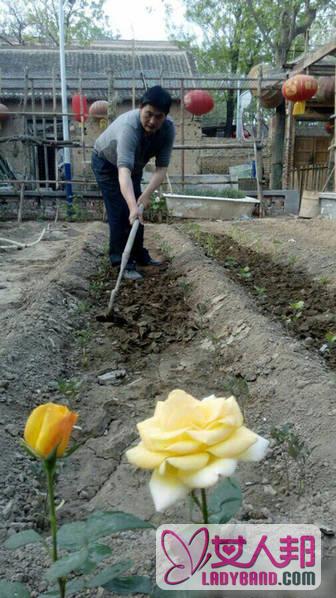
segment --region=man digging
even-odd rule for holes
[[[175,127],[173,121],[168,115],[172,100],[170,94],[160,86],[154,86],[146,91],[141,100],[140,108],[126,112],[115,119],[97,139],[94,146],[92,157],[92,168],[105,203],[110,231],[109,250],[111,266],[119,266],[132,223],[138,218],[140,223],[130,257],[125,270],[124,277],[130,280],[142,280],[142,275],[137,271],[136,266],[160,266],[160,262],[152,259],[144,245],[144,229],[141,205],[145,208],[149,205],[153,192],[158,189],[165,178],[171,155],[175,134]],[[147,162],[155,156],[155,170],[146,188],[142,192],[141,183],[143,169]]]

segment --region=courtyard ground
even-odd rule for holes
[[[322,530],[323,556],[327,561],[335,557],[336,473],[336,396],[335,225],[332,221],[281,218],[235,222],[176,222],[170,225],[147,225],[146,234],[152,255],[166,258],[166,270],[148,269],[141,283],[123,281],[115,308],[126,321],[123,326],[98,322],[95,317],[105,310],[116,275],[108,266],[106,256],[107,227],[102,223],[60,223],[53,225],[39,244],[22,250],[0,250],[0,403],[0,447],[2,458],[0,465],[0,538],[3,542],[10,534],[31,527],[46,531],[44,481],[34,463],[19,448],[26,418],[36,405],[49,401],[66,403],[79,414],[80,431],[75,434],[84,444],[64,466],[58,480],[59,519],[63,521],[83,517],[94,509],[123,510],[145,518],[154,524],[187,521],[188,507],[179,505],[162,515],[155,512],[148,490],[149,473],[135,470],[126,461],[124,451],[137,441],[136,423],[152,414],[156,400],[164,400],[171,389],[182,388],[198,398],[214,393],[218,396],[236,394],[249,427],[272,440],[270,452],[263,463],[241,465],[238,473],[245,500],[237,520],[261,523],[288,522],[317,524]],[[27,583],[36,597],[47,588],[43,579],[44,555],[23,548],[15,554],[0,549],[0,577]],[[153,574],[155,563],[154,536],[148,532],[113,538],[116,555],[132,554],[135,572]],[[0,237],[24,241],[37,239],[44,223],[26,222],[20,225],[1,222]],[[289,425],[300,448],[296,459],[290,457],[276,439],[276,432]],[[106,372],[115,372],[114,385],[101,384],[98,376]],[[330,597],[332,591],[326,587],[311,595]],[[99,596],[93,591],[77,596]]]

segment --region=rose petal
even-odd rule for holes
[[[181,471],[178,472],[179,477],[184,484],[190,488],[207,488],[216,484],[220,476],[227,477],[231,476],[235,470],[238,462],[234,459],[215,459],[213,462],[197,472],[188,474]]]
[[[164,430],[174,430],[181,428],[190,427],[195,418],[197,418],[197,414],[199,409],[200,401],[196,399],[189,394],[182,390],[176,389],[169,393],[168,397],[160,411],[160,424]]]
[[[269,441],[261,436],[257,435],[256,442],[252,446],[239,456],[239,459],[243,461],[259,461],[265,457],[269,445]]]
[[[172,443],[181,441],[182,440],[188,440],[188,436],[186,434],[187,428],[177,428],[174,430],[167,430],[167,428],[160,428],[154,418],[151,418],[137,424],[137,426],[141,439],[148,450],[157,451],[162,451],[167,450],[167,446]]]
[[[222,458],[240,458],[240,455],[249,448],[255,443],[257,439],[257,434],[243,426],[239,428],[227,439],[225,441],[215,445],[208,448],[209,452],[217,457]]]
[[[167,467],[166,475],[161,476],[156,469],[153,473],[149,485],[154,504],[157,511],[162,512],[172,505],[177,501],[186,497],[190,490],[173,472],[172,468]]]
[[[47,403],[39,406],[34,409],[29,416],[25,426],[24,434],[24,438],[27,444],[34,448],[40,432],[46,412],[52,403]]]
[[[130,449],[126,452],[126,456],[129,462],[134,465],[141,468],[148,469],[154,469],[159,466],[162,462],[167,457],[167,453],[149,451],[142,442],[137,446]]]
[[[195,440],[189,439],[187,440],[182,440],[175,442],[167,444],[167,450],[171,454],[181,455],[194,453],[200,451],[201,447],[201,443]]]
[[[167,462],[172,466],[177,469],[185,471],[196,470],[203,468],[208,463],[210,456],[206,453],[200,453],[196,454],[182,456],[168,457]]]
[[[213,429],[191,430],[188,433],[189,436],[200,443],[209,446],[217,444],[222,441],[229,437],[233,433],[234,429],[232,426],[228,427],[224,427],[223,425],[217,427]]]

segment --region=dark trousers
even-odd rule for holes
[[[91,165],[98,185],[101,191],[106,209],[110,232],[109,247],[109,251],[110,261],[112,265],[119,265],[121,261],[121,257],[127,241],[131,227],[129,221],[129,209],[120,189],[118,177],[118,169],[106,159],[100,156],[94,151],[92,155],[92,160]],[[136,236],[130,258],[129,267],[134,267],[135,263],[146,264],[149,259],[148,251],[143,247],[144,233],[144,227],[140,223]],[[141,195],[141,181],[142,173],[132,175],[132,181],[136,199]]]

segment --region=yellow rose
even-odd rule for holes
[[[64,453],[67,447],[73,427],[77,421],[78,415],[70,411],[66,406],[51,403],[47,403],[39,406],[33,410],[28,419],[25,426],[24,435],[25,442],[42,458],[47,458],[57,446],[57,457],[61,457]]]
[[[226,398],[218,398],[212,395],[200,401],[181,390],[174,390],[168,396],[166,401],[157,403],[153,417],[143,421],[137,425],[142,440],[137,446],[128,450],[126,456],[129,462],[141,468],[153,470],[150,485],[151,494],[157,511],[163,511],[176,501],[184,497],[192,490],[198,488],[207,488],[217,483],[220,476],[228,477],[232,475],[236,468],[238,460],[255,461],[261,460],[265,456],[268,445],[268,441],[247,428],[243,424],[243,417],[236,400],[233,396]]]

